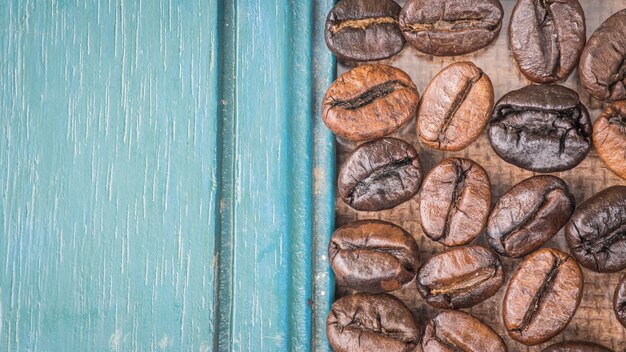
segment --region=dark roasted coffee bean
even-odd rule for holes
[[[415,115],[419,100],[419,95],[416,87],[406,73],[396,68],[385,65],[363,65],[355,68],[343,74],[330,86],[323,100],[323,120],[330,130],[337,135],[353,141],[361,141],[383,137],[393,132]]]
[[[368,211],[376,211],[391,208],[411,198],[417,193],[422,180],[422,173],[417,152],[412,146],[404,141],[393,138],[384,138],[362,144],[353,151],[339,168],[338,185],[338,192],[341,197],[348,205],[357,210]]]
[[[613,300],[613,304],[614,312],[619,322],[626,328],[626,274],[621,279],[615,291]]]
[[[594,343],[590,342],[576,341],[567,341],[554,344],[544,349],[542,352],[613,352],[612,350],[604,346]]]
[[[400,13],[399,22],[402,33],[407,41],[420,51],[429,54],[441,56],[458,55],[469,53],[489,45],[498,35],[501,28],[503,12],[502,6],[498,0],[443,1],[439,0],[409,0]]]
[[[441,312],[427,323],[423,336],[421,345],[424,352],[456,352],[460,351],[469,352],[506,352],[507,348],[501,337],[487,325],[471,315],[461,311],[447,310]]]
[[[417,274],[417,290],[427,303],[435,307],[445,309],[467,308],[475,305],[493,296],[503,284],[504,274],[500,259],[492,250],[479,246],[466,246],[452,249],[438,254],[432,257],[421,266]]]
[[[518,0],[513,10],[509,30],[509,39],[511,50],[520,70],[529,80],[540,83],[548,83],[567,78],[576,66],[586,39],[585,19],[583,10],[577,0]]]
[[[325,26],[325,38],[328,48],[341,60],[367,61],[387,58],[401,51],[404,45],[404,40],[398,25],[398,17],[401,7],[395,2],[391,0],[340,0],[328,15]]]
[[[580,57],[579,74],[581,83],[592,95],[601,100],[615,100],[626,99],[626,9],[622,9],[610,17],[598,27],[589,39]]]
[[[621,100],[608,105],[599,117],[595,120],[593,131],[593,140],[594,146],[600,157],[610,170],[622,178],[626,179],[626,100]]]
[[[519,167],[535,172],[552,172],[568,170],[579,164],[586,156],[591,146],[592,127],[588,112],[575,91],[565,87],[556,85],[530,85],[523,88],[507,93],[497,103],[494,109],[489,129],[489,137],[494,151],[504,160]]]
[[[337,283],[359,291],[373,293],[387,292],[399,289],[403,285],[412,280],[419,266],[419,253],[417,244],[412,236],[400,227],[388,222],[377,220],[360,220],[340,227],[333,233],[329,245],[329,258]]]
[[[615,272],[626,268],[626,186],[613,186],[598,193],[583,203],[576,209],[565,228],[565,236],[571,253],[584,267],[597,272]]]
[[[535,345],[547,341],[565,329],[576,312],[582,296],[583,288],[583,279],[582,272],[577,262],[571,256],[556,249],[546,248],[537,251],[527,257],[521,264],[511,279],[503,301],[503,320],[506,328],[511,338],[526,345]]]
[[[485,226],[489,214],[491,197],[490,182],[486,172],[481,166],[472,160],[460,158],[449,158],[442,161],[427,175],[420,193],[420,211],[421,225],[424,232],[429,238],[448,246],[455,246],[467,244],[476,238]]]
[[[575,208],[575,199],[569,191],[567,184],[560,178],[548,175],[542,175],[529,178],[517,184],[503,195],[496,204],[489,217],[487,227],[487,236],[489,244],[501,255],[515,258],[525,256],[538,248],[551,238],[566,224]]]
[[[493,106],[493,87],[489,78],[483,71],[470,62],[458,62],[450,65],[437,74],[429,84],[425,91],[418,109],[417,122],[417,131],[421,141],[429,147],[441,150],[460,150],[466,147],[480,136],[489,120]]]
[[[338,299],[332,306],[326,322],[326,332],[330,343],[335,352],[385,352],[390,351],[409,352],[414,350],[419,343],[419,330],[412,314],[408,307],[400,300],[388,294],[373,294],[358,293]]]

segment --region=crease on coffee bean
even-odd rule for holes
[[[338,320],[335,324],[340,333],[343,333],[344,329],[360,331],[357,340],[360,346],[361,333],[367,332],[372,334],[397,340],[405,344],[410,345],[415,343],[415,338],[408,337],[407,331],[385,329],[382,323],[382,319],[378,310],[376,313],[376,320],[378,324],[378,329],[374,326],[370,326],[362,322],[357,316],[360,312],[360,308],[357,306],[350,320],[347,324],[343,325]]]
[[[579,245],[574,246],[571,248],[572,254],[574,251],[578,251],[582,250],[583,243],[588,240],[582,236],[580,231],[575,221],[571,221],[570,223],[575,231],[575,235],[578,239]],[[599,264],[597,259],[595,255],[592,254],[591,257],[594,260],[596,271],[600,272]],[[589,254],[591,253],[586,253]]]
[[[593,75],[596,86],[597,85],[608,90],[608,95],[601,98],[608,98],[614,95],[615,90],[618,83],[621,83],[626,90],[626,82],[623,81],[626,79],[626,57],[618,49],[612,41],[609,41],[608,45],[619,55],[623,57],[620,62],[617,66],[617,70],[615,72],[610,78],[608,84],[601,81],[592,69],[585,73]]]
[[[553,66],[550,70],[549,78],[559,78],[557,73],[561,66],[561,58],[560,39],[557,31],[555,27],[554,18],[552,11],[549,5],[547,5],[545,0],[540,0],[534,4],[544,9],[545,12],[541,22],[537,26],[541,28],[541,33],[543,38],[554,39],[557,50],[556,55],[557,56]],[[544,28],[548,28],[549,27],[553,29],[547,33],[544,32]],[[545,45],[540,48],[544,54]],[[555,32],[556,35],[553,36],[551,32]]]
[[[540,202],[537,203],[526,216],[525,216],[513,227],[506,233],[500,235],[498,239],[506,252],[505,242],[512,236],[531,223],[536,214],[544,208],[548,200],[548,198],[551,193],[560,191],[566,193],[564,188],[556,185],[555,186],[548,188],[541,198]]]
[[[613,116],[607,119],[608,124],[611,125],[616,125],[622,134],[626,134],[626,116],[621,116],[621,114],[617,113],[617,116]]]
[[[626,239],[626,221],[622,221],[617,225],[607,231],[608,235],[603,236],[595,241],[595,242],[583,236],[581,236],[575,223],[571,222],[577,232],[576,234],[579,239],[580,245],[574,246],[575,249],[582,250],[588,257],[589,255],[594,259],[596,271],[600,271],[600,267],[597,255],[601,253],[611,252],[611,246],[617,242]],[[599,228],[595,228],[597,233],[602,233]]]
[[[435,289],[429,288],[430,294],[432,296],[445,295],[448,299],[452,295],[464,292],[471,291],[487,282],[497,275],[499,267],[496,263],[490,263],[491,265],[486,268],[481,268],[459,278],[453,284],[447,286],[455,286],[455,284],[459,283],[458,287]],[[479,277],[479,281],[473,282],[468,286],[463,284],[475,277]]]
[[[444,20],[440,19],[431,23],[405,23],[403,30],[405,32],[412,32],[414,33],[436,31],[441,32],[457,32],[474,28],[492,31],[500,26],[500,21],[481,18],[463,18],[459,19]]]
[[[519,327],[511,329],[511,331],[519,332],[522,336],[526,329],[530,326],[535,315],[539,308],[543,297],[552,287],[558,273],[558,269],[571,258],[569,257],[564,259],[558,258],[555,254],[551,253],[553,260],[553,264],[544,281],[538,291],[533,297],[529,306]]]
[[[462,89],[452,102],[450,109],[449,108],[444,116],[443,122],[439,128],[439,132],[437,136],[437,142],[439,147],[441,147],[441,144],[447,142],[448,140],[446,133],[452,121],[452,118],[466,99],[476,83],[484,76],[484,72],[480,69],[478,69],[479,73],[475,76],[466,81]]]
[[[622,59],[618,65],[616,71],[611,78],[608,85],[609,96],[613,96],[614,93],[619,82],[625,89],[626,87],[624,80],[626,79],[626,56],[622,55]],[[609,42],[615,51],[619,53],[613,42]]]
[[[581,104],[579,103],[571,108],[557,110],[551,109],[543,109],[535,107],[527,107],[511,105],[504,105],[498,108],[498,113],[502,113],[502,116],[493,119],[492,125],[500,125],[510,134],[509,130],[515,131],[517,144],[519,146],[522,131],[528,131],[531,135],[535,134],[540,135],[548,135],[554,132],[562,131],[559,137],[559,157],[564,153],[566,138],[571,131],[575,130],[578,136],[582,137],[587,144],[591,144],[590,139],[591,135],[585,132],[585,125],[580,121],[583,116]],[[519,113],[517,112],[526,113],[554,114],[558,116],[545,123],[539,128],[530,127],[525,125],[517,125],[506,122],[512,113]],[[570,128],[566,128],[553,125],[560,119],[568,122],[574,127]]]
[[[461,352],[463,351],[461,347],[459,346],[459,342],[457,341],[449,341],[443,337],[438,336],[438,329],[437,324],[435,320],[433,320],[432,323],[433,334],[432,334],[431,338],[443,345],[447,347],[451,350],[457,352]]]
[[[616,133],[621,134],[622,138],[626,138],[626,115],[622,117],[620,111],[612,106],[608,105],[607,112],[597,118],[606,120],[606,124],[601,128],[597,128],[600,126],[594,125],[594,143],[601,146],[605,144],[609,140],[620,144],[624,144],[623,142],[619,142],[619,136],[613,136],[609,130],[613,127],[617,129]],[[626,148],[622,157],[626,161]]]
[[[626,298],[622,298],[620,302],[619,300],[615,310],[617,311],[619,317],[620,315],[622,318],[626,318]]]
[[[467,178],[469,173],[474,166],[470,163],[468,168],[464,169],[461,160],[455,159],[453,165],[455,169],[455,173],[456,177],[454,183],[454,187],[451,198],[450,206],[447,212],[446,217],[440,238],[446,238],[449,234],[450,229],[450,225],[453,216],[457,211],[467,216],[465,212],[458,207],[458,203],[463,193],[465,186],[465,182]]]
[[[400,246],[396,247],[388,246],[368,246],[367,244],[361,245],[345,242],[347,243],[338,243],[331,241],[332,245],[336,246],[337,250],[333,255],[331,259],[333,259],[342,251],[362,251],[377,252],[387,254],[395,258],[400,264],[404,268],[408,271],[414,273],[416,269],[411,263],[402,259],[410,257],[409,249]]]
[[[342,20],[338,21],[338,24],[333,24],[330,30],[333,35],[340,31],[346,29],[359,29],[364,30],[368,27],[373,25],[384,24],[392,24],[396,25],[398,23],[396,19],[392,17],[389,16],[385,17],[374,17],[359,19],[352,19]]]
[[[357,197],[368,192],[369,188],[375,183],[382,179],[392,176],[396,176],[401,183],[403,191],[406,188],[403,182],[398,170],[406,167],[412,164],[413,159],[409,157],[405,157],[405,158],[398,160],[370,173],[368,176],[361,180],[350,189],[347,195],[348,204],[352,205],[356,197]]]
[[[395,92],[396,90],[406,88],[412,88],[406,83],[399,80],[391,80],[370,88],[355,98],[347,100],[342,100],[332,97],[331,108],[339,107],[348,110],[356,110],[373,102],[378,99],[389,95]]]

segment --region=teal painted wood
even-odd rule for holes
[[[220,350],[303,351],[311,350],[312,321],[310,304],[314,299],[312,279],[313,255],[313,222],[320,221],[332,225],[332,182],[327,182],[332,176],[332,136],[317,125],[320,116],[314,116],[314,106],[321,102],[319,86],[313,85],[313,72],[319,72],[313,61],[313,31],[320,31],[317,15],[321,4],[327,12],[329,2],[275,1],[272,7],[260,0],[240,0],[235,7],[235,43],[234,106],[234,159],[232,165],[235,184],[229,203],[231,231],[222,231],[222,236],[232,235],[229,245],[233,268],[231,286],[223,285],[231,300],[230,330],[222,333],[219,345]],[[314,219],[314,167],[318,172],[320,192],[324,187],[319,217]],[[319,74],[326,82],[331,74],[331,66],[324,66]],[[330,225],[317,229],[327,241]],[[314,150],[321,153],[316,165],[313,155]],[[326,274],[328,267],[318,268]],[[324,284],[331,286],[328,278]],[[326,51],[323,56],[331,58]]]
[[[336,66],[334,58],[329,52],[324,40],[323,30],[326,18],[335,1],[320,1],[315,4],[313,22],[314,30],[312,34],[313,42],[313,95],[314,99],[313,114],[313,123],[314,149],[313,153],[314,165],[313,173],[314,177],[314,209],[313,242],[313,316],[312,347],[313,351],[331,351],[326,337],[326,321],[334,296],[334,277],[328,261],[328,245],[331,235],[334,230],[335,208],[335,137],[322,122],[322,98],[334,79]]]
[[[320,99],[331,80],[334,64],[322,41],[321,28],[332,1],[245,0],[171,1],[0,1],[0,225],[0,254],[3,264],[0,274],[0,351],[91,351],[328,350],[323,324],[334,292],[325,254],[333,224],[333,138],[320,121]]]
[[[0,203],[0,254],[3,264],[0,273],[0,297],[2,316],[0,351],[130,351],[167,350],[210,351],[213,341],[214,238],[217,191],[215,168],[217,161],[217,124],[214,116],[218,101],[215,47],[219,42],[216,23],[208,19],[217,17],[217,0],[184,2],[112,1],[9,1],[0,5],[0,49],[2,60],[0,79]]]

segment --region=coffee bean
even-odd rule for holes
[[[537,251],[527,257],[521,264],[511,279],[503,301],[503,320],[510,337],[517,341],[526,345],[535,345],[547,341],[565,329],[576,312],[582,296],[583,288],[583,279],[582,272],[577,262],[570,256],[556,249],[546,248]]]
[[[613,186],[598,193],[579,206],[575,211],[565,228],[565,236],[571,253],[584,267],[597,272],[616,272],[626,268],[626,186]]]
[[[622,178],[626,179],[626,100],[618,101],[608,105],[596,120],[593,129],[593,144],[599,156],[609,169]]]
[[[329,342],[335,352],[360,352],[393,351],[408,352],[413,351],[419,343],[419,330],[412,314],[408,307],[400,300],[388,294],[373,294],[358,293],[338,299],[332,306],[326,322],[326,330]]]
[[[565,87],[556,85],[530,85],[506,94],[498,101],[494,109],[489,129],[489,137],[494,151],[504,160],[519,167],[535,172],[552,172],[568,170],[579,164],[586,156],[591,146],[592,127],[588,112],[575,91]]]
[[[417,290],[427,303],[436,308],[448,309],[467,308],[475,305],[493,296],[504,283],[504,273],[500,259],[492,250],[479,246],[468,246],[452,249],[438,254],[432,257],[421,266],[417,274]]]
[[[487,124],[493,107],[493,87],[489,78],[483,71],[470,62],[458,62],[450,65],[437,74],[426,88],[418,109],[417,120],[417,131],[421,141],[429,147],[441,150],[461,150],[479,137]]]
[[[377,64],[359,66],[343,74],[330,86],[323,100],[323,120],[329,129],[338,136],[354,141],[363,141],[382,137],[391,133],[396,130],[415,115],[419,100],[418,91],[408,75],[399,69],[390,66]]]
[[[529,80],[540,83],[548,83],[567,78],[576,66],[586,40],[585,16],[582,8],[577,0],[518,0],[513,10],[509,30],[509,41],[512,53],[521,71]]]
[[[422,180],[422,173],[417,152],[412,146],[404,141],[393,138],[384,138],[362,144],[353,151],[339,168],[338,185],[338,193],[345,203],[357,210],[366,211],[375,211],[392,208],[410,199],[417,193]]]
[[[400,28],[406,40],[420,51],[424,53],[440,56],[459,55],[473,52],[490,44],[498,35],[501,28],[503,12],[502,6],[498,0],[445,1],[438,0],[409,0],[405,5],[400,13],[399,20]]]
[[[365,61],[385,59],[401,51],[405,42],[398,25],[398,18],[401,7],[395,2],[391,0],[340,0],[328,15],[325,26],[325,38],[328,48],[341,60]]]
[[[487,325],[471,315],[461,311],[447,310],[441,312],[430,321],[426,326],[421,345],[424,352],[456,352],[460,351],[469,352],[506,352],[507,348],[501,337]]]
[[[333,233],[329,245],[329,258],[337,283],[359,291],[373,293],[387,292],[399,289],[403,285],[412,280],[419,266],[419,253],[417,244],[412,236],[400,227],[388,222],[377,220],[360,220],[340,227]]]
[[[581,83],[592,95],[601,100],[615,100],[626,99],[626,9],[622,9],[610,17],[598,27],[589,39],[580,57],[579,74]]]
[[[480,234],[486,223],[489,214],[491,197],[490,182],[486,172],[481,166],[472,160],[460,158],[449,158],[442,161],[430,171],[425,180],[420,195],[420,207],[421,226],[426,236],[433,240],[448,246],[457,246],[466,244],[472,241]]]
[[[621,279],[619,284],[617,286],[614,294],[613,303],[614,312],[619,322],[626,328],[626,274]]]
[[[594,343],[590,342],[576,341],[567,341],[554,344],[544,349],[542,352],[614,352],[607,347]]]
[[[560,178],[548,175],[542,175],[529,178],[517,184],[503,195],[499,199],[489,217],[487,227],[487,239],[492,248],[502,255],[515,258],[525,256],[538,248],[551,238],[566,224],[575,208],[575,199],[569,191],[567,184]]]

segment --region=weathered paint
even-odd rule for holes
[[[332,282],[324,256],[333,218],[333,138],[319,120],[319,101],[332,76],[332,62],[321,37],[321,25],[333,1],[244,0],[148,1],[101,0],[85,1],[31,1],[0,1],[0,238],[0,351],[96,351],[325,350],[323,323],[332,294]]]

